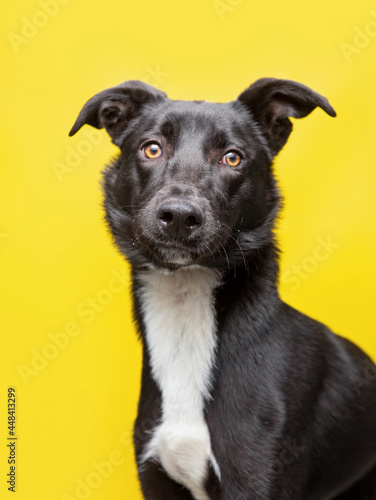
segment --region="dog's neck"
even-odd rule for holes
[[[192,493],[196,499],[204,500],[208,499],[203,487],[209,464],[220,474],[215,459],[212,454],[209,433],[204,417],[204,403],[210,396],[212,369],[215,362],[215,353],[217,340],[214,301],[214,291],[220,284],[221,277],[219,271],[202,268],[183,269],[167,274],[154,271],[139,273],[137,278],[139,286],[138,292],[145,328],[145,339],[150,359],[152,375],[161,392],[162,398],[162,422],[154,431],[153,436],[144,452],[143,460],[154,459],[159,460],[168,474],[176,481],[186,486]]]
[[[249,317],[249,323],[247,329],[247,337],[251,334],[255,337],[263,334],[264,327],[268,324],[280,300],[277,286],[279,269],[278,258],[278,249],[272,241],[270,244],[253,251],[246,256],[246,266],[239,266],[235,269],[224,270],[222,277],[222,286],[218,288],[216,296],[216,303],[217,323],[222,324],[228,316],[235,316],[239,318],[245,315]]]
[[[222,271],[201,267],[183,268],[169,273],[151,270],[134,273],[134,288],[141,315],[143,339],[146,344],[152,377],[161,391],[162,401],[161,423],[156,428],[144,452],[143,461],[151,459],[160,461],[167,473],[176,481],[186,486],[197,500],[207,500],[204,485],[210,463],[219,478],[220,472],[212,452],[209,433],[204,416],[205,401],[209,401],[213,372],[216,362],[216,351],[219,340],[217,333],[217,320],[230,301],[236,301],[234,279],[240,287],[250,287],[245,295],[254,309],[255,318],[259,317],[257,298],[261,291],[260,274],[264,280],[263,292],[271,296],[275,290],[274,278],[275,266],[268,266],[262,273],[260,260],[246,268],[234,272]],[[226,289],[232,290],[232,297],[226,297]],[[265,290],[265,284],[269,281],[270,288]],[[249,272],[254,272],[253,281]],[[216,304],[217,299],[224,304]]]

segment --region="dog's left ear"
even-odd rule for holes
[[[115,144],[131,120],[136,117],[144,104],[160,100],[167,98],[166,94],[151,86],[140,81],[132,80],[123,83],[119,85],[105,90],[92,97],[84,106],[70,132],[68,136],[73,136],[85,123],[99,129],[105,127]]]
[[[264,133],[268,140],[271,150],[275,156],[285,144],[291,132],[293,127],[289,117],[298,118],[304,117],[311,113],[317,106],[321,107],[330,116],[335,117],[336,113],[329,103],[327,99],[309,88],[294,81],[271,78],[262,78],[255,82],[238,97],[238,101],[242,102],[251,112],[254,117],[261,126]]]

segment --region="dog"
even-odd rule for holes
[[[145,500],[376,500],[376,366],[357,346],[281,301],[278,292],[278,250],[273,228],[282,202],[273,173],[273,160],[285,144],[293,128],[289,118],[302,119],[318,107],[332,117],[337,116],[327,99],[304,85],[288,80],[261,78],[244,90],[235,101],[224,103],[170,100],[164,92],[139,81],[129,81],[98,93],[84,105],[69,135],[74,135],[85,123],[98,129],[104,128],[121,152],[103,172],[105,216],[115,244],[131,265],[134,316],[143,344],[142,384],[134,433],[134,444],[140,483]]]

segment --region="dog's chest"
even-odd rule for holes
[[[216,327],[214,303],[214,291],[220,282],[219,274],[215,271],[202,268],[193,268],[166,274],[149,271],[141,275],[140,297],[146,330],[146,340],[151,362],[152,374],[162,393],[162,421],[154,430],[152,437],[144,452],[143,461],[150,459],[159,460],[169,476],[189,489],[197,500],[204,500],[208,498],[203,487],[210,462],[219,476],[219,470],[211,450],[210,437],[203,413],[205,400],[210,397],[211,372],[215,361],[216,335]]]

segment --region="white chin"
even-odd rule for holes
[[[186,252],[179,250],[163,248],[159,248],[159,252],[164,261],[169,264],[180,265],[185,266],[183,265],[188,265],[192,264],[192,258],[190,254]]]

